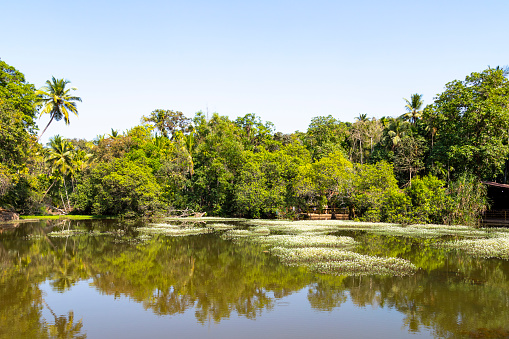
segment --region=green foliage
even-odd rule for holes
[[[255,159],[260,157],[260,154],[246,154],[246,161],[240,173],[240,177],[235,186],[235,209],[241,216],[245,216],[259,218],[263,215],[267,216],[271,216],[275,215],[279,207],[283,205],[286,187],[282,182],[271,182],[264,170],[263,166],[272,164],[263,162],[270,162],[270,159]]]
[[[36,186],[33,177],[30,172],[29,165],[37,161],[38,157],[37,153],[40,149],[40,145],[34,145],[35,135],[37,127],[34,120],[36,111],[35,104],[36,99],[34,86],[26,82],[23,74],[11,66],[0,60],[0,206],[14,208],[19,211],[38,209],[34,204],[37,200]]]
[[[52,77],[51,81],[47,79],[46,85],[36,92],[38,99],[38,104],[42,105],[41,115],[45,114],[49,114],[51,118],[47,125],[40,135],[39,140],[53,120],[59,121],[63,119],[66,125],[70,124],[69,115],[70,111],[77,116],[78,114],[76,102],[81,102],[81,98],[73,95],[71,91],[75,91],[77,88],[65,88],[70,82],[69,80],[59,79]]]
[[[409,219],[408,214],[411,204],[410,199],[404,191],[396,188],[389,188],[385,193],[383,198],[381,216],[381,220],[388,222],[395,223],[406,224],[410,223]]]
[[[381,162],[374,164],[357,164],[355,168],[355,175],[353,181],[353,187],[350,199],[350,206],[353,211],[353,216],[366,221],[381,221],[383,214],[383,204],[387,193],[397,189],[397,182],[394,176],[392,165],[385,162]]]
[[[97,145],[93,148],[94,158],[99,162],[105,162],[112,161],[117,158],[121,158],[133,148],[136,146],[135,142],[131,136],[120,136],[116,138],[102,138],[97,141]]]
[[[280,150],[272,153],[262,149],[255,153],[250,151],[244,151],[244,165],[235,186],[235,211],[241,215],[258,218],[262,216],[267,217],[281,216],[285,215],[290,208],[296,204],[294,196],[293,188],[291,184],[298,173],[298,167],[306,160],[307,151],[301,145],[293,143],[285,146]]]
[[[72,165],[74,147],[70,141],[64,140],[61,136],[57,135],[50,139],[49,146],[50,146],[48,156],[47,154],[46,160],[53,172],[59,172],[59,174],[64,175],[73,170],[73,163]]]
[[[254,147],[262,145],[266,146],[270,144],[272,139],[272,135],[274,131],[274,125],[270,122],[263,123],[260,117],[258,117],[252,113],[248,113],[244,117],[240,117],[235,120],[235,124],[240,128],[239,132],[239,136],[240,136],[246,149],[254,149]]]
[[[419,173],[424,167],[423,156],[426,151],[425,141],[419,136],[405,135],[399,142],[394,155],[394,166],[396,171],[399,172],[402,178],[401,182],[405,182],[412,183],[412,176]]]
[[[362,164],[368,161],[373,153],[376,145],[381,139],[384,125],[383,127],[382,121],[375,118],[369,119],[366,114],[361,114],[355,119],[357,120],[351,127],[349,132],[350,148],[349,156],[351,161],[359,162]]]
[[[347,146],[347,139],[349,134],[348,129],[348,125],[337,120],[330,115],[328,117],[320,116],[312,118],[311,122],[306,133],[302,137],[304,144],[312,154],[312,158],[316,161],[326,156],[331,153],[344,151]]]
[[[198,137],[202,142],[196,146],[194,161],[195,170],[194,170],[192,199],[200,206],[210,213],[217,215],[228,215],[233,213],[234,191],[235,181],[236,177],[240,172],[244,162],[243,157],[243,153],[244,147],[239,133],[238,127],[226,117],[214,114],[210,121],[204,123],[198,130]]]
[[[394,151],[404,137],[411,134],[411,127],[409,123],[400,119],[389,118],[387,122],[383,132],[382,141],[382,145],[388,149]]]
[[[346,200],[351,192],[353,175],[353,166],[344,156],[342,152],[337,151],[328,155],[313,163],[304,164],[299,168],[299,172],[295,180],[296,191],[298,195],[304,198],[310,204],[318,205],[322,204],[333,205],[344,205]]]
[[[422,110],[421,109],[423,105],[422,96],[422,94],[417,94],[417,93],[411,95],[411,99],[410,100],[406,99],[404,99],[406,103],[405,108],[408,112],[402,115],[402,119],[408,120],[413,124],[415,125],[418,119],[420,119],[422,114]]]
[[[445,184],[446,183],[431,175],[429,175],[421,178],[417,177],[413,179],[411,184],[405,190],[408,197],[411,203],[411,208],[409,212],[409,217],[412,223],[420,223],[424,224],[429,223],[443,223],[445,219],[448,215],[451,199],[447,194]]]
[[[13,67],[0,60],[0,162],[5,166],[18,168],[23,166],[29,153],[31,139],[35,133],[36,127],[34,120],[36,111],[35,106],[35,89],[33,85],[26,83],[24,75]]]
[[[65,140],[56,135],[45,150],[34,141],[36,128],[34,120],[37,102],[43,105],[41,114],[49,113],[52,119],[69,121],[69,113],[77,113],[76,105],[81,99],[73,95],[67,80],[53,78],[37,93],[20,72],[0,61],[0,205],[40,214],[42,203],[72,211],[70,195],[78,210],[87,213],[152,214],[164,203],[176,209],[193,209],[223,216],[270,217],[287,217],[299,209],[306,210],[310,207],[349,207],[351,217],[363,220],[414,223],[442,222],[475,224],[486,203],[483,189],[477,180],[500,178],[509,161],[509,82],[503,69],[497,68],[471,74],[463,81],[451,81],[433,103],[422,110],[422,95],[413,93],[406,103],[407,113],[398,118],[368,118],[368,114],[359,114],[354,123],[342,122],[330,115],[313,117],[306,132],[287,134],[274,131],[274,125],[251,113],[233,120],[215,113],[209,118],[199,111],[191,121],[182,112],[157,109],[142,118],[143,125],[136,126],[122,134],[111,127],[111,134],[99,136],[92,143],[85,140]],[[472,178],[460,176],[470,171],[474,172]],[[448,179],[449,189],[439,178]]]
[[[436,136],[431,156],[434,161],[438,161],[447,166],[448,171],[459,174],[470,171],[479,178],[483,180],[490,180],[501,173],[509,155],[508,139],[509,135],[509,82],[503,70],[490,68],[480,73],[474,72],[463,81],[456,80],[446,84],[446,89],[424,113],[431,130]]]
[[[449,214],[445,219],[446,222],[450,224],[458,224],[474,226],[479,224],[481,215],[488,208],[487,195],[487,187],[483,184],[474,176],[468,173],[462,173],[456,181],[451,183],[449,190],[449,194],[452,200]]]
[[[31,127],[26,125],[23,114],[21,111],[14,109],[13,105],[10,104],[0,97],[0,162],[6,166],[16,169],[23,167],[25,162],[30,154],[30,146],[33,142],[32,138]]]
[[[36,125],[34,120],[36,116],[35,102],[36,100],[35,89],[34,85],[27,83],[23,74],[11,66],[0,60],[0,105],[3,104],[7,105],[11,109],[17,112],[26,129],[29,134],[35,134]]]
[[[150,123],[164,136],[172,139],[177,131],[184,132],[190,132],[192,129],[191,123],[191,119],[185,117],[183,113],[179,111],[156,109],[148,116],[143,116],[141,120],[144,123]]]
[[[98,215],[149,215],[158,212],[162,207],[160,200],[160,188],[151,172],[150,168],[143,164],[130,161],[126,158],[122,159],[117,159],[112,162],[98,164],[91,172],[89,176],[85,178],[83,182],[78,185],[73,195],[73,201],[77,210],[86,213],[90,213]]]

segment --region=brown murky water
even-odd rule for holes
[[[111,220],[85,221],[43,221],[22,223],[16,228],[2,230],[0,234],[0,338],[299,338],[397,338],[420,337],[455,338],[509,338],[509,262],[504,260],[475,258],[468,255],[429,246],[431,241],[369,234],[364,232],[340,232],[353,237],[362,244],[355,250],[364,254],[401,257],[409,260],[419,268],[416,274],[406,277],[362,276],[335,276],[312,273],[305,268],[282,265],[278,259],[256,244],[239,244],[220,238],[221,232],[183,237],[155,236],[139,241],[136,224],[127,224]],[[83,231],[70,237],[49,237],[48,233],[56,229],[73,229]]]

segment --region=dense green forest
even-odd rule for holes
[[[47,145],[39,144],[40,133],[36,118],[43,114],[50,114],[50,124],[72,123],[73,114],[78,114],[80,99],[68,81],[52,78],[40,89],[25,81],[24,74],[0,60],[0,206],[26,214],[44,214],[58,210],[68,213],[133,216],[165,215],[175,210],[189,209],[206,212],[210,215],[258,218],[293,217],[300,211],[310,208],[344,207],[349,209],[351,217],[359,220],[407,223],[452,223],[475,224],[479,216],[488,206],[484,181],[506,182],[509,153],[509,85],[506,68],[490,68],[447,83],[443,93],[437,94],[432,103],[424,106],[422,95],[414,94],[402,101],[401,112],[394,112],[395,117],[370,118],[367,114],[360,114],[353,122],[343,122],[330,115],[313,117],[306,132],[287,134],[276,131],[272,123],[263,121],[253,113],[234,120],[216,113],[209,116],[199,111],[191,118],[171,109],[156,109],[152,112],[140,112],[140,124],[122,133],[112,128],[110,134],[97,136],[94,140],[67,139],[55,134]]]

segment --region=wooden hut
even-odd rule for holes
[[[490,204],[490,209],[486,211],[483,217],[483,224],[490,226],[509,226],[509,184],[502,184],[494,182],[483,182],[487,187],[487,193]]]

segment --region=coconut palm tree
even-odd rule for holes
[[[71,112],[78,116],[78,110],[77,112],[76,102],[82,102],[81,98],[70,94],[77,88],[66,88],[66,85],[70,83],[70,80],[58,79],[52,77],[51,81],[47,79],[46,85],[37,91],[36,94],[38,97],[38,104],[42,105],[42,110],[40,116],[44,114],[50,114],[50,120],[39,137],[38,140],[40,139],[53,120],[59,121],[63,119],[68,126],[69,122],[69,112]]]
[[[390,146],[392,151],[395,149],[404,136],[410,134],[410,126],[409,122],[404,121],[399,118],[391,119],[384,131],[383,141],[385,145]]]
[[[407,109],[407,113],[403,114],[402,117],[404,120],[408,120],[414,125],[419,118],[421,118],[422,113],[421,109],[423,105],[422,94],[419,94],[415,93],[417,94],[412,94],[410,100],[409,100],[405,98],[404,99],[407,104],[405,106],[406,111]]]
[[[72,143],[64,139],[60,135],[57,135],[50,139],[49,147],[50,145],[48,157],[46,159],[53,171],[57,171],[64,175],[67,174],[72,167],[72,162],[74,146],[73,147]]]
[[[55,175],[55,179],[44,195],[48,192],[57,180],[61,179],[64,185],[67,201],[67,207],[64,209],[70,208],[69,198],[67,193],[66,178],[65,178],[67,174],[73,171],[74,146],[68,141],[64,139],[61,136],[57,135],[50,140],[48,154],[45,160],[49,165],[51,170]]]
[[[111,128],[111,133],[107,135],[111,138],[114,139],[115,139],[119,137],[120,135],[118,131],[119,130],[113,130],[115,129]]]
[[[366,113],[362,114],[360,113],[358,117],[354,118],[359,122],[367,122],[369,119]]]

